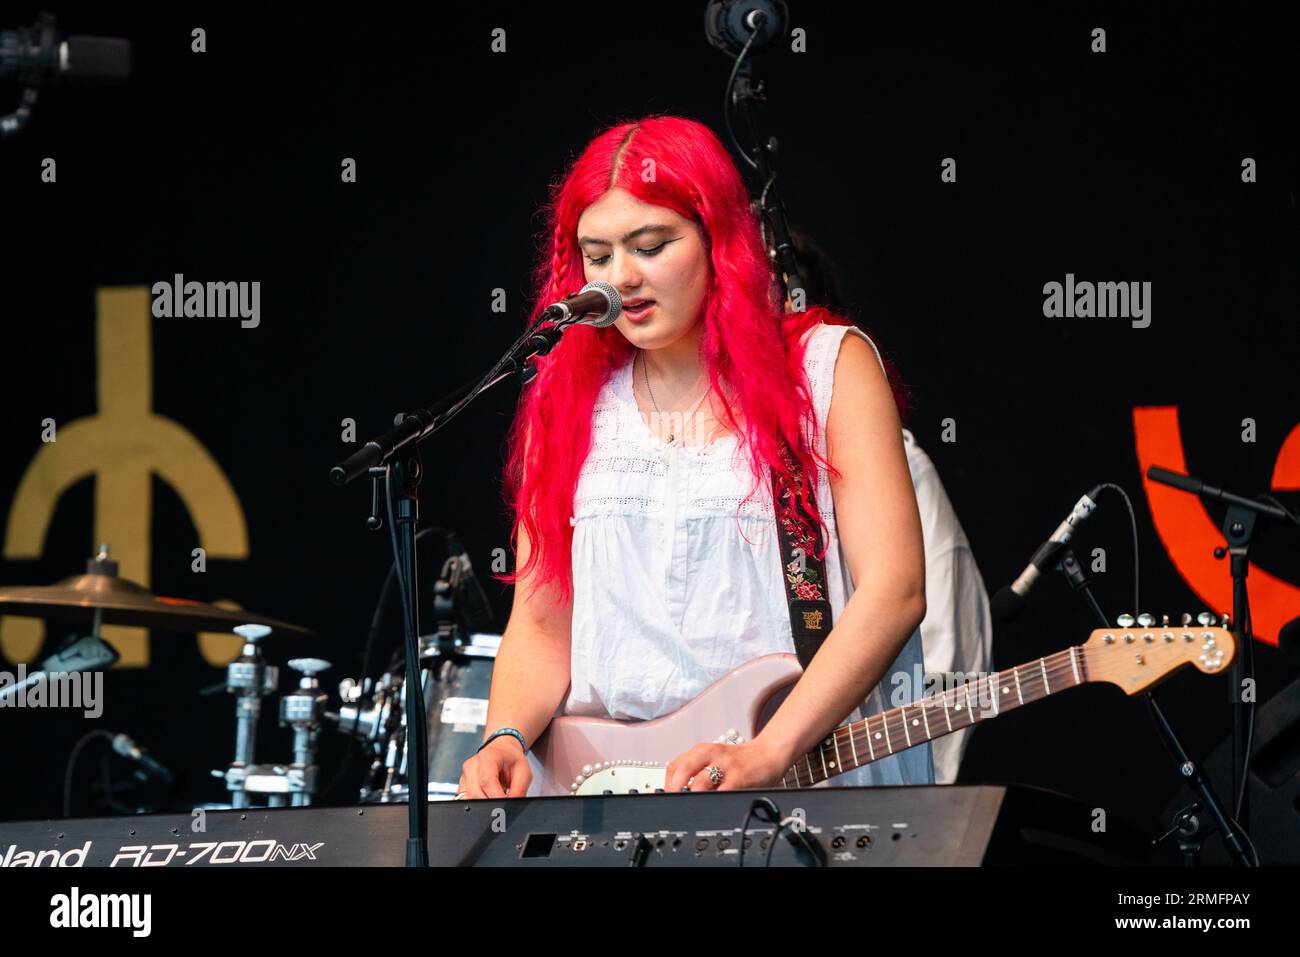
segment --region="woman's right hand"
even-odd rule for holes
[[[520,743],[512,735],[501,735],[476,754],[464,762],[458,788],[457,799],[468,799],[521,797],[525,795],[532,778],[532,770]]]

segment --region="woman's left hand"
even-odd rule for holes
[[[667,766],[665,792],[670,793],[686,790],[694,792],[701,791],[768,787],[778,784],[789,769],[791,762],[764,742],[757,740],[740,744],[701,743],[673,759]],[[721,778],[715,785],[707,770],[711,765],[721,770]]]

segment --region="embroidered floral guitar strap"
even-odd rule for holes
[[[832,627],[832,610],[829,600],[825,562],[817,557],[822,545],[820,527],[801,508],[797,497],[776,469],[772,469],[772,483],[783,576],[795,649],[800,664],[806,669]],[[780,455],[792,475],[801,476],[800,465],[786,442],[781,442]],[[800,526],[796,520],[799,515],[803,516],[808,530]],[[816,505],[814,489],[808,491],[808,500]]]

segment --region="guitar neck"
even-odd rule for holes
[[[909,748],[959,730],[1088,681],[1084,646],[1075,646],[1036,661],[991,674],[900,707],[840,727],[787,771],[781,783],[786,787],[807,787]]]

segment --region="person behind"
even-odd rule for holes
[[[949,687],[969,675],[987,673],[992,665],[992,631],[988,596],[970,545],[934,465],[909,430],[901,430],[922,526],[924,544],[927,611],[920,627],[927,676],[945,676],[936,690]],[[802,230],[791,229],[791,237],[804,286],[806,305],[826,307],[838,314],[847,314],[836,268],[824,249]],[[961,762],[975,728],[966,728],[932,740],[936,784],[951,784],[957,780]],[[901,417],[907,418],[908,395],[892,363],[885,359],[883,364],[892,383]],[[787,297],[786,309],[793,308]]]
[[[508,441],[506,496],[513,513],[514,601],[494,669],[483,747],[463,765],[458,798],[524,796],[541,769],[529,749],[557,713],[645,721],[677,710],[738,665],[763,655],[794,652],[785,587],[793,570],[781,562],[770,483],[772,468],[792,487],[816,491],[809,522],[821,533],[834,626],[784,702],[753,740],[736,744],[698,743],[667,764],[667,791],[771,787],[834,727],[895,705],[891,675],[921,667],[919,624],[926,611],[922,533],[895,404],[883,368],[866,336],[824,308],[786,315],[738,169],[717,136],[703,124],[679,117],[656,116],[607,128],[588,143],[551,193],[530,323],[543,307],[594,280],[607,281],[623,296],[623,313],[610,328],[574,327],[548,356],[537,359],[537,376],[523,391]],[[826,781],[831,785],[933,783],[930,745],[927,741]],[[801,581],[801,596],[824,586]]]

